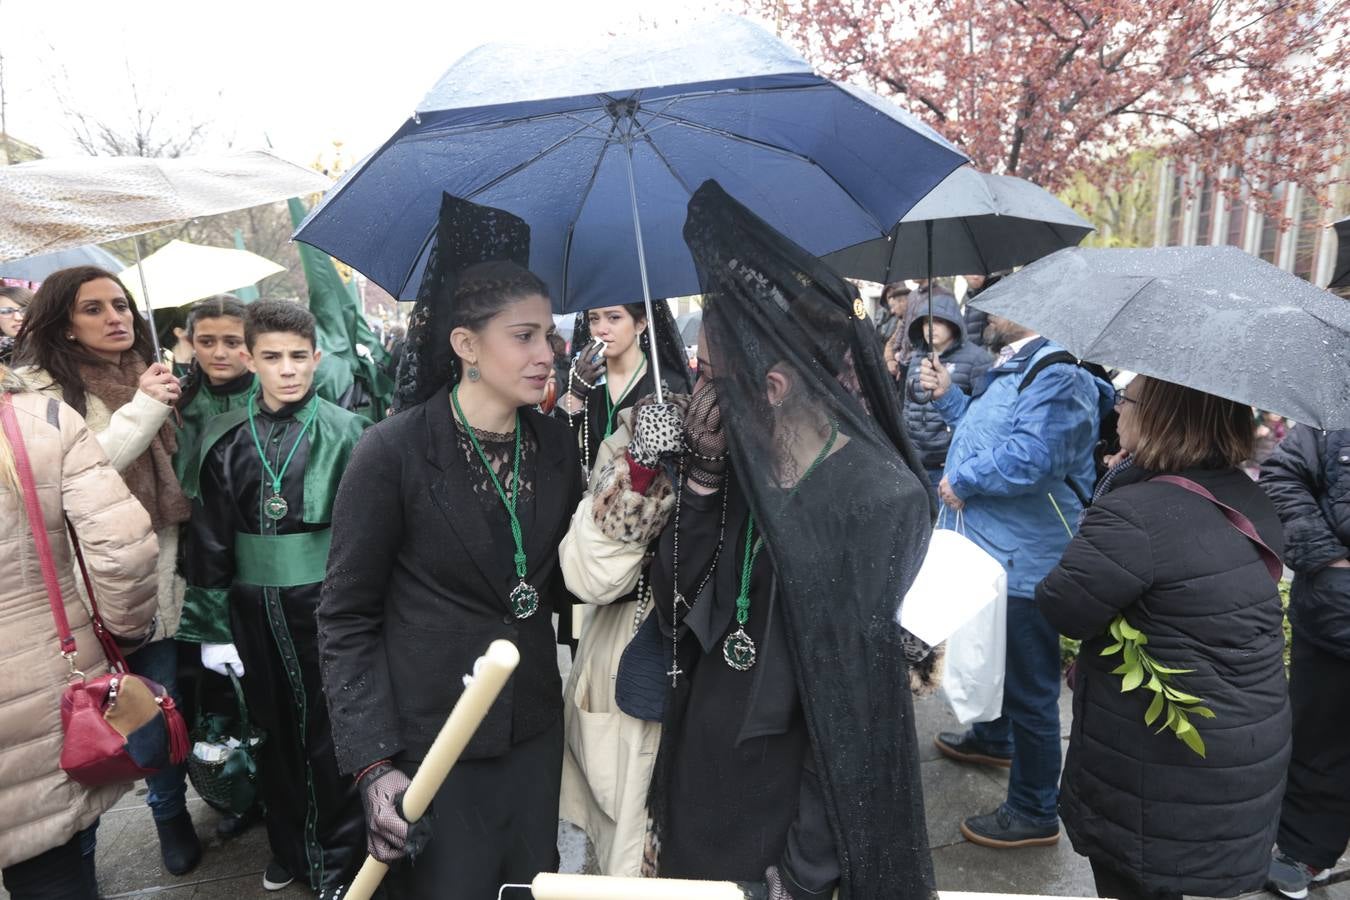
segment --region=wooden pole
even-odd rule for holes
[[[404,795],[402,810],[405,819],[414,823],[423,816],[435,795],[519,662],[519,651],[510,641],[496,639],[476,662],[472,676],[466,676],[466,687],[432,745]],[[347,900],[369,900],[379,886],[388,870],[388,865],[368,856],[345,896]]]

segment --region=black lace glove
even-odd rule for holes
[[[655,468],[663,457],[674,457],[684,452],[685,448],[683,420],[690,398],[686,395],[666,394],[664,403],[657,403],[653,394],[643,397],[635,403],[632,417],[633,429],[628,451],[636,463],[647,468]]]
[[[725,476],[727,460],[727,439],[722,424],[722,416],[713,382],[708,381],[695,391],[688,404],[684,419],[685,438],[690,452],[689,478],[697,484],[714,489],[720,488]]]
[[[601,374],[605,371],[605,359],[603,355],[603,342],[596,340],[586,345],[573,361],[568,380],[567,391],[584,404],[588,395],[595,387]]]
[[[408,776],[388,762],[382,762],[365,771],[358,780],[367,823],[367,852],[381,862],[392,863],[405,857],[414,858],[424,849],[432,835],[431,821],[429,813],[414,823],[409,823],[402,814],[402,800],[411,780]]]

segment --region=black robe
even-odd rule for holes
[[[330,504],[341,468],[365,420],[332,407],[322,410],[323,419],[340,427],[311,430],[300,437],[312,391],[304,399],[273,412],[260,408],[256,416],[257,435],[275,472],[280,470],[293,445],[297,448],[284,472],[281,492],[289,505],[284,517],[275,521],[262,513],[262,502],[272,495],[271,479],[264,472],[248,421],[237,424],[218,437],[209,432],[203,450],[199,495],[190,522],[185,571],[190,591],[211,594],[227,590],[230,631],[245,669],[242,681],[251,719],[268,734],[259,758],[259,778],[271,853],[297,880],[330,894],[351,879],[365,856],[365,814],[353,780],[339,772],[334,754],[332,729],[320,683],[316,618],[321,582],[282,588],[245,583],[236,577],[236,535],[288,535],[326,530],[328,524],[306,521],[306,513]],[[315,441],[327,441],[318,464],[331,471],[321,479],[309,468],[317,454]],[[317,481],[326,486],[328,497],[314,498],[305,494]]]
[[[668,693],[664,732],[654,780],[652,807],[660,822],[659,872],[662,877],[762,882],[767,866],[779,866],[796,897],[830,897],[840,872],[826,805],[816,772],[770,553],[760,552],[751,574],[749,618],[745,628],[757,647],[756,665],[744,672],[733,669],[723,660],[723,641],[736,630],[735,601],[740,588],[748,507],[733,481],[729,486],[726,526],[718,568],[699,597],[693,595],[705,578],[717,545],[722,496],[698,496],[686,486],[681,497],[679,586],[692,608],[679,611],[679,685]],[[659,538],[651,568],[653,593],[665,641],[671,641],[674,520]],[[826,476],[829,460],[814,477]]]

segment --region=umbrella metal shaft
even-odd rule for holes
[[[136,235],[133,239],[133,246],[136,259],[136,265],[142,293],[142,300],[151,335],[154,352],[154,362],[163,363],[163,354],[154,320],[152,306],[142,260],[141,245],[140,237]]]
[[[629,185],[632,216],[636,241],[641,282],[648,323],[648,333],[652,335],[650,344],[651,348],[649,363],[653,375],[656,403],[663,403],[663,395],[659,356],[654,328],[656,322],[649,285],[636,191],[632,153],[632,142],[630,134],[625,141],[625,157]]]

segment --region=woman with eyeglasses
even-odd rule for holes
[[[1059,563],[1037,587],[1035,600],[1047,620],[1064,636],[1083,640],[1076,671],[1072,727],[1061,785],[1059,812],[1075,850],[1090,860],[1099,896],[1120,898],[1229,897],[1260,888],[1266,879],[1290,748],[1290,716],[1284,667],[1279,558],[1284,542],[1280,521],[1270,500],[1240,467],[1252,452],[1251,411],[1244,404],[1142,375],[1115,394],[1122,448]]]
[[[23,323],[26,309],[33,296],[32,291],[24,287],[5,285],[0,287],[0,365],[8,365],[11,361],[16,341]]]

